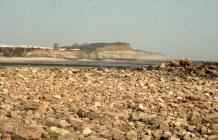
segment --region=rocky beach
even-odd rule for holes
[[[218,65],[212,64],[206,64],[192,65],[191,62],[181,61],[174,61],[168,65],[162,64],[158,67],[118,69],[116,68],[77,68],[55,67],[0,67],[0,136],[2,140],[41,140],[51,139],[70,140],[156,140],[160,139],[167,140],[177,140],[181,139],[186,140],[218,140]]]

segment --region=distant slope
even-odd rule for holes
[[[77,50],[70,50],[72,51],[64,50],[54,49],[50,47],[33,46],[23,45],[8,45],[0,44],[0,57],[42,57],[59,58],[79,58],[79,51]]]
[[[136,59],[138,59],[142,60],[140,59],[145,60],[164,60],[165,59],[165,55],[160,53],[151,52],[140,50],[135,50],[136,55]]]

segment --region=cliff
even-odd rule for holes
[[[97,43],[85,44],[79,45],[67,46],[56,48],[35,46],[19,45],[0,45],[0,56],[9,57],[47,57],[64,58],[85,59],[98,59],[102,60],[107,59],[113,59],[118,60],[118,59],[139,60],[162,60],[166,57],[162,54],[158,53],[149,52],[138,50],[133,49],[129,43],[117,42],[113,43]]]
[[[116,43],[95,43],[84,45],[83,44],[80,48],[81,52],[81,56],[82,58],[97,59],[134,59],[136,54],[135,53],[134,49],[132,49],[131,45],[127,43],[124,43],[118,42]]]

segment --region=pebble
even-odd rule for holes
[[[111,136],[111,131],[109,130],[105,130],[103,131],[99,134],[105,138],[109,139],[113,136]]]
[[[79,140],[79,138],[78,134],[74,133],[69,133],[67,134],[66,134],[60,137],[59,139],[62,140]]]
[[[144,111],[144,107],[143,104],[139,104],[138,107],[138,108],[140,111]]]
[[[125,137],[125,132],[122,131],[116,128],[112,128],[111,133],[113,139],[117,140],[121,140],[125,138],[124,135]]]
[[[213,123],[218,123],[218,113],[210,113],[206,116],[205,120],[206,122]]]
[[[146,135],[145,134],[142,138],[142,140],[151,140],[152,138],[152,136]]]
[[[72,125],[65,120],[60,120],[59,123],[62,128],[69,127]]]
[[[92,132],[92,130],[88,128],[84,128],[86,129],[83,129],[82,134],[86,136],[90,135]]]
[[[164,131],[163,137],[167,139],[168,137],[169,139],[172,135],[172,133],[167,131],[165,133]]]
[[[126,138],[128,140],[137,140],[137,132],[135,131],[129,131],[128,133],[127,131]]]
[[[48,129],[49,134],[50,132],[52,136],[53,135],[58,136],[58,135],[62,136],[66,134],[71,133],[69,131],[64,129],[58,128],[54,126],[53,126]]]
[[[218,135],[210,135],[208,138],[208,140],[218,140]]]
[[[77,130],[78,130],[82,127],[83,123],[83,121],[79,118],[69,117],[68,120],[69,122],[72,126],[74,128]]]

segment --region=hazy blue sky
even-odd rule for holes
[[[149,51],[162,52],[170,58],[178,58],[190,56],[195,59],[203,59],[218,60],[218,0],[0,0],[0,43],[5,44],[19,44],[42,45],[51,46],[55,41],[62,45],[70,45],[75,42],[79,43],[88,42],[86,43],[97,42],[112,42],[119,41],[131,43],[135,48]]]

